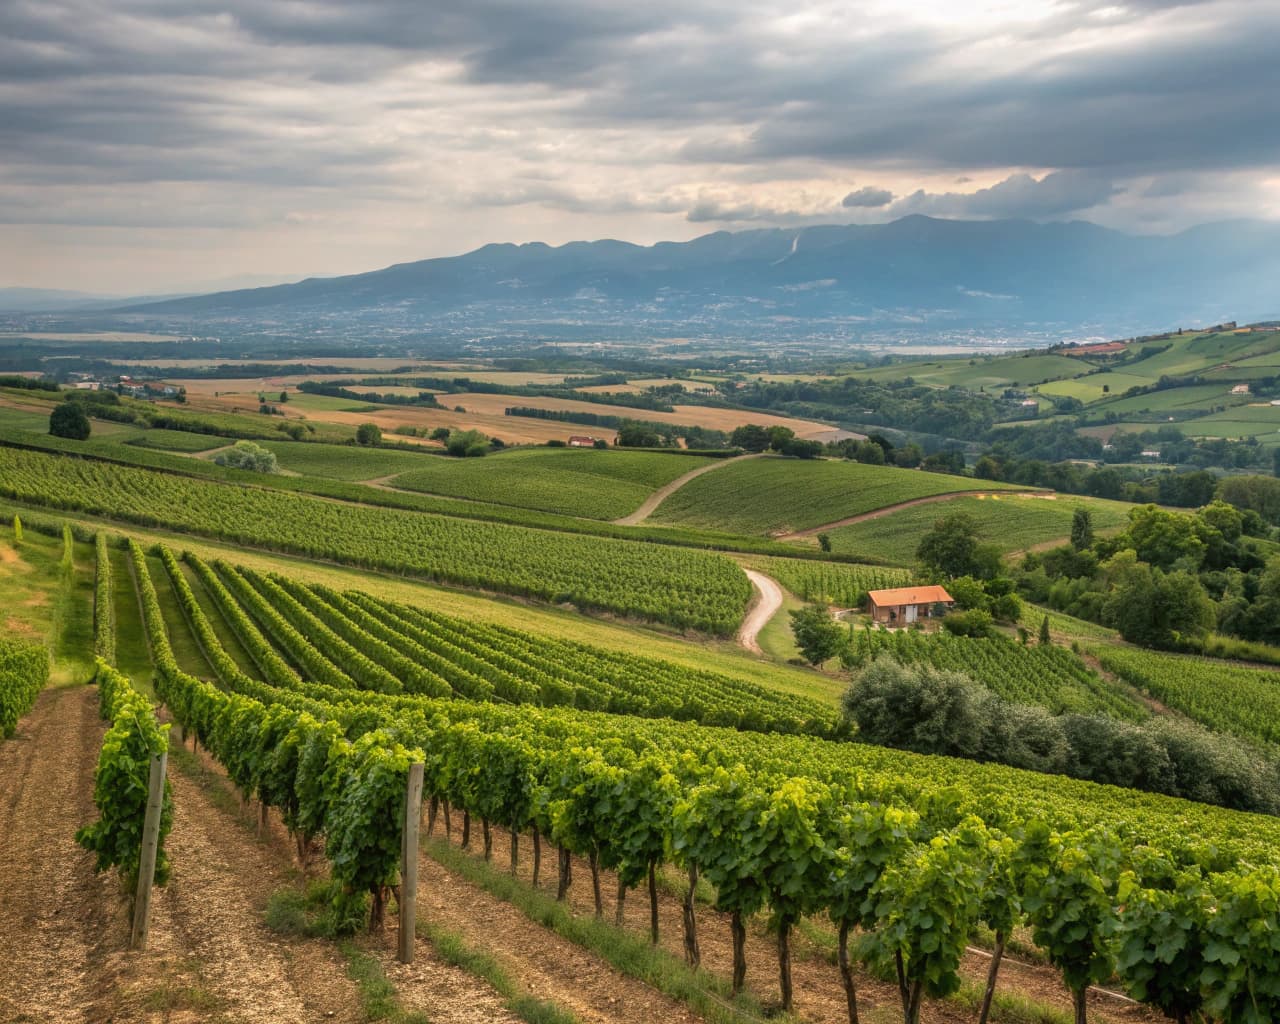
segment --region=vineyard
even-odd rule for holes
[[[197,593],[202,590],[250,657],[260,677],[277,686],[290,686],[306,680],[385,693],[581,708],[645,717],[662,717],[757,731],[833,735],[839,731],[834,710],[814,700],[780,693],[733,677],[680,667],[667,662],[539,636],[506,627],[479,624],[353,592],[340,593],[320,585],[305,586],[282,577],[206,563],[191,554],[185,555],[195,586],[171,551],[161,548],[160,557],[184,615],[217,675],[229,686],[243,673],[236,660],[228,656]]]
[[[842,608],[855,608],[864,604],[867,591],[908,585],[913,575],[909,570],[868,565],[833,563],[771,557],[753,557],[746,563],[752,568],[769,575],[787,590],[806,601],[827,604]]]
[[[604,520],[617,519],[635,510],[655,490],[691,470],[707,464],[705,459],[693,456],[611,451],[534,449],[469,460],[435,460],[396,477],[391,483],[398,488]]]
[[[1251,668],[1129,647],[1099,646],[1092,650],[1103,667],[1161,702],[1216,730],[1263,743],[1280,743],[1280,683],[1274,670]]]
[[[22,501],[102,515],[139,525],[156,526],[369,568],[414,574],[439,581],[562,603],[721,634],[732,632],[742,617],[751,589],[742,571],[727,558],[690,549],[622,542],[422,514],[349,506],[288,493],[230,486],[141,469],[5,448],[0,449],[0,493]]]
[[[905,501],[974,488],[974,480],[920,471],[860,464],[848,461],[765,458],[746,460],[705,475],[680,488],[661,505],[653,517],[656,522],[752,535],[773,534],[812,528]],[[1018,489],[1012,485],[994,483],[991,490]]]
[[[399,824],[408,765],[420,761],[431,807],[444,806],[510,830],[514,865],[520,836],[549,841],[657,897],[652,867],[670,860],[712,886],[716,907],[729,915],[734,942],[733,990],[744,983],[743,921],[768,910],[778,922],[779,975],[784,1009],[791,1010],[789,938],[801,916],[824,915],[837,931],[851,1019],[857,997],[851,955],[897,965],[905,1021],[918,1021],[921,998],[954,991],[960,957],[975,928],[986,923],[998,942],[1025,926],[1070,987],[1083,1020],[1085,987],[1115,974],[1134,996],[1170,1013],[1189,1004],[1229,1024],[1274,1019],[1276,957],[1271,933],[1250,924],[1280,897],[1276,821],[1059,778],[804,737],[775,736],[581,710],[376,692],[347,684],[370,670],[356,659],[330,664],[332,682],[303,682],[291,670],[263,683],[231,670],[210,629],[194,624],[225,690],[178,670],[145,556],[133,554],[161,695],[177,721],[220,761],[241,791],[278,810],[303,843],[322,836],[333,876],[347,900],[379,925],[399,874]],[[1170,915],[1186,925],[1187,946],[1168,943]],[[690,958],[697,960],[697,932],[685,936]],[[853,930],[865,936],[854,952],[847,941]],[[560,893],[572,882],[562,869]]]
[[[980,639],[956,637],[946,632],[886,631],[867,628],[856,632],[854,651],[864,658],[886,654],[905,664],[923,662],[935,668],[958,671],[987,686],[993,692],[1008,701],[1042,706],[1055,713],[1096,713],[1133,721],[1146,717],[1146,712],[1107,683],[1069,650],[1058,646],[1024,645],[1003,636]]]

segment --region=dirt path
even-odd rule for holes
[[[757,596],[739,630],[736,639],[739,644],[751,652],[760,655],[764,653],[758,642],[758,635],[782,605],[783,595],[781,587],[771,578],[757,571],[743,568],[756,591]]]
[[[793,976],[797,1020],[817,1024],[848,1019],[838,968],[828,958],[828,948],[807,939],[802,928],[793,932]],[[1012,955],[1002,968],[999,992],[1018,992],[1052,1006],[1068,1017],[1072,1000],[1053,968],[1022,962]],[[746,949],[748,965],[747,988],[768,1007],[779,1001],[775,937],[766,931],[763,915],[749,923]],[[728,917],[701,903],[696,910],[703,967],[723,978],[731,974],[732,954]],[[858,1003],[864,1020],[901,1019],[896,985],[880,982],[858,968]],[[1126,1000],[1090,989],[1090,1020],[1105,1024],[1155,1024],[1164,1019]],[[683,957],[681,904],[678,898],[664,885],[659,894],[660,945],[675,958]],[[925,1024],[972,1024],[977,1012],[947,1001],[928,1000],[920,1017]],[[586,863],[574,857],[573,883],[567,900],[578,916],[588,916],[594,912],[589,870]],[[625,901],[624,927],[633,934],[647,935],[649,924],[647,892],[630,891]],[[491,898],[480,888],[457,878],[429,859],[422,862],[438,877],[450,877],[449,895],[470,906]],[[962,963],[962,975],[975,983],[984,983],[990,959],[982,952],[970,952]],[[543,841],[541,891],[554,896],[556,862],[555,849]],[[508,869],[509,833],[494,827],[493,864],[500,872]],[[511,935],[541,941],[538,936],[558,937],[533,925],[514,908],[507,907],[516,917]],[[611,871],[601,871],[606,920],[614,920],[616,877]],[[521,838],[518,875],[526,882],[532,881],[530,842],[527,836]],[[625,1022],[635,1018],[625,1015],[628,998],[623,998],[604,1020]],[[585,988],[597,983],[587,971],[588,961],[574,962],[584,973],[572,983]],[[472,820],[473,851],[480,850],[480,824]],[[434,901],[420,905],[419,913],[441,914]],[[655,1014],[652,1003],[645,1024],[657,1020],[677,1019]],[[453,843],[458,843],[460,814],[454,814]],[[814,928],[829,932],[831,926],[823,919],[814,919]],[[494,942],[507,943],[506,933],[492,936]],[[450,900],[450,913],[465,915],[467,911],[454,908]],[[436,836],[443,836],[443,825],[437,819]],[[586,1020],[598,1019],[584,1015],[576,1004],[572,1006]],[[505,928],[505,919],[492,924]]]
[[[156,892],[145,976],[121,988],[118,994],[126,1012],[138,1001],[140,1013],[154,998],[157,975],[180,988],[195,985],[205,994],[200,1000],[228,1021],[275,1021],[297,1024],[323,1019],[349,1024],[362,1020],[354,986],[346,977],[344,964],[332,943],[282,937],[268,930],[261,915],[272,892],[292,881],[288,863],[268,842],[259,842],[231,813],[215,805],[206,790],[181,768],[169,772],[174,802],[174,827],[166,843],[173,868],[169,884]]]
[[[791,541],[811,538],[819,533],[892,514],[913,506],[942,502],[961,497],[1006,496],[1047,499],[1051,500],[1056,497],[1056,493],[1051,491],[1013,491],[965,490],[921,497],[859,514],[826,524],[777,536],[773,539],[781,541]]]
[[[701,1019],[684,1004],[672,1000],[655,989],[615,970],[599,956],[530,921],[521,911],[453,873],[423,853],[419,869],[419,915],[462,935],[468,944],[489,953],[534,996],[551,1001],[575,1014],[584,1024],[697,1024]],[[495,863],[503,862],[509,851],[508,833],[495,831]],[[544,881],[555,874],[554,851],[543,859]],[[524,842],[524,870],[530,871],[531,843]],[[589,887],[589,876],[584,868],[578,873],[578,888]],[[472,842],[480,843],[480,823],[473,820]],[[454,836],[457,840],[460,815],[455,815]],[[443,832],[442,821],[437,821],[437,835]]]
[[[643,522],[659,507],[666,498],[692,480],[704,474],[740,461],[762,457],[763,453],[753,453],[726,459],[712,459],[705,465],[684,474],[652,493],[635,512],[613,521],[614,525],[634,526]]]
[[[96,690],[83,687],[45,690],[10,740],[0,741],[0,1021],[82,1022],[100,987],[104,952],[128,935],[107,909],[117,902],[113,880],[93,874],[93,856],[74,843],[75,830],[96,817],[92,799],[93,776],[103,731],[97,715]]]

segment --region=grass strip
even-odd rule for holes
[[[503,999],[506,1008],[529,1024],[579,1024],[579,1018],[549,1001],[538,999],[523,992],[520,985],[487,953],[468,947],[461,935],[430,923],[419,921],[416,926],[418,935],[428,940],[442,960],[464,970],[488,983]]]

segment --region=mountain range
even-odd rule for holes
[[[692,240],[643,246],[615,240],[565,243],[490,244],[463,255],[422,260],[366,273],[127,305],[122,312],[171,318],[391,318],[405,324],[618,324],[739,330],[831,330],[905,327],[965,330],[1034,328],[1069,333],[1087,328],[1110,333],[1280,315],[1280,222],[1245,220],[1208,224],[1168,236],[1128,234],[1084,222],[961,221],[909,216],[886,224],[817,226],[712,233]]]

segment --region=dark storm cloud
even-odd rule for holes
[[[944,217],[975,218],[1051,218],[1092,208],[1106,202],[1122,191],[1110,180],[1085,171],[1053,172],[1038,180],[1027,173],[1014,174],[990,187],[971,193],[955,193],[931,194],[921,190],[902,198],[891,207],[890,213],[895,216],[918,213]]]
[[[846,208],[878,208],[888,205],[894,198],[894,193],[890,190],[866,186],[844,196],[841,205]]]

